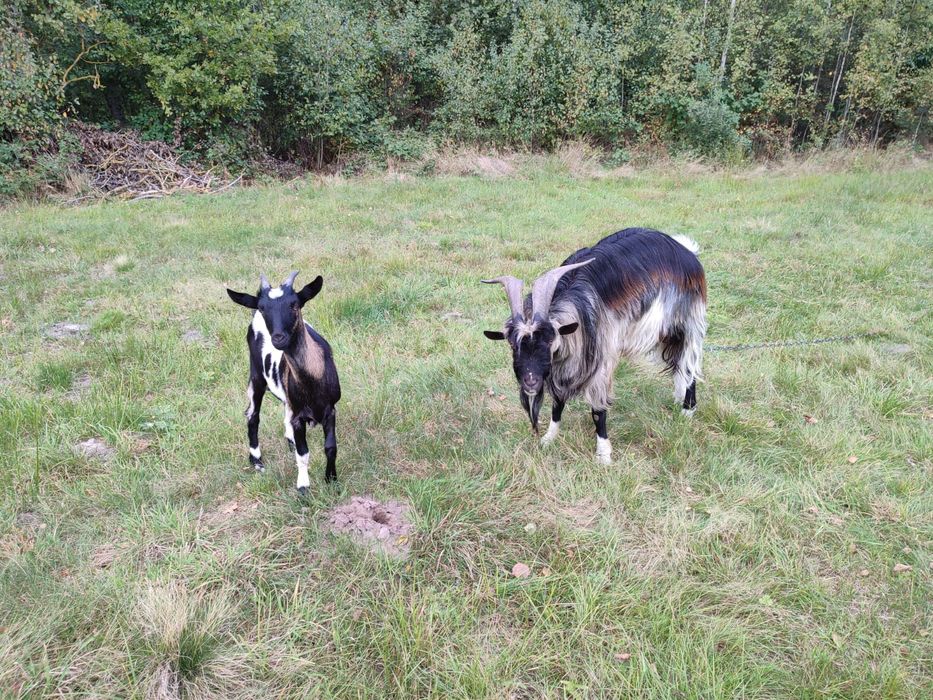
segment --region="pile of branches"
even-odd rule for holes
[[[138,132],[131,130],[109,132],[81,122],[73,122],[69,129],[82,145],[78,165],[88,178],[94,193],[77,199],[83,199],[99,196],[136,200],[162,197],[179,192],[198,193],[212,193],[228,189],[239,182],[243,175],[233,179],[215,174],[212,168],[204,169],[193,163],[182,163],[180,154],[176,153],[172,146],[163,142],[143,140]]]

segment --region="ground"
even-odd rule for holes
[[[595,176],[544,163],[499,177],[396,177],[298,182],[207,196],[70,208],[18,205],[0,213],[0,686],[8,697],[362,697],[917,698],[933,694],[933,347],[933,198],[933,171],[927,165],[847,172],[650,170]],[[671,397],[671,380],[649,369],[620,366],[609,423],[615,463],[596,465],[592,425],[585,405],[569,404],[559,439],[540,450],[521,411],[506,348],[481,336],[506,318],[504,295],[478,279],[508,273],[530,279],[574,250],[624,226],[650,226],[696,238],[709,279],[710,344],[808,338],[876,331],[878,336],[835,345],[707,354],[695,418],[681,418]],[[306,317],[332,344],[344,388],[338,416],[338,485],[324,485],[320,430],[312,431],[312,494],[300,501],[277,403],[267,397],[261,433],[267,473],[250,471],[244,426],[247,312],[228,301],[223,286],[252,291],[261,271],[280,280],[292,269],[326,278],[323,292],[306,307]],[[406,556],[389,556],[330,533],[327,512],[356,496],[407,503],[413,524]]]

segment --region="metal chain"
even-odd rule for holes
[[[728,345],[705,344],[703,349],[715,352],[721,352],[747,350],[766,348],[771,348],[803,346],[850,341],[855,339],[872,337],[878,335],[878,332],[867,332],[853,334],[813,339],[781,341],[770,341],[758,343],[747,343]]]

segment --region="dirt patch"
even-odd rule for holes
[[[402,558],[406,557],[410,550],[410,534],[413,526],[407,517],[411,507],[399,501],[380,502],[366,497],[354,496],[350,501],[331,510],[325,516],[331,533],[349,535],[351,539],[375,552],[381,552],[390,556]]]
[[[86,324],[65,322],[60,322],[48,326],[45,330],[45,335],[54,339],[61,339],[79,337],[84,335],[88,332],[90,327]]]
[[[75,447],[75,451],[79,454],[89,459],[94,459],[104,461],[108,461],[115,456],[116,450],[110,446],[103,440],[99,438],[92,437],[85,441],[78,443]]]
[[[16,515],[15,522],[18,527],[23,530],[32,533],[45,527],[45,526],[41,519],[36,513],[29,511],[25,511]]]
[[[188,344],[201,343],[205,341],[205,336],[200,331],[195,329],[187,330],[182,336],[182,341]]]
[[[889,344],[882,346],[882,350],[887,354],[898,355],[905,355],[911,353],[912,347],[908,344],[899,343],[897,344]]]
[[[79,401],[88,392],[92,385],[93,381],[90,375],[85,373],[77,377],[72,384],[71,388],[65,395],[66,400],[71,401]]]
[[[104,544],[96,547],[93,551],[90,558],[91,563],[94,568],[100,570],[109,568],[121,553],[121,549],[114,545],[110,544]]]

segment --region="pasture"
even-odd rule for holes
[[[0,213],[0,686],[5,697],[714,698],[916,698],[933,695],[933,285],[933,169],[922,166],[872,172],[648,172],[601,178],[577,177],[546,163],[507,178],[423,177],[315,181],[233,191],[219,196],[73,207],[18,205]],[[650,226],[697,239],[709,281],[709,344],[879,332],[876,337],[841,344],[708,354],[692,421],[675,411],[669,376],[621,365],[608,423],[615,464],[597,465],[589,410],[571,402],[555,445],[539,448],[520,409],[507,347],[481,335],[500,326],[508,311],[501,289],[479,284],[479,278],[511,273],[529,280],[576,249],[625,226]],[[267,472],[257,476],[246,461],[246,311],[228,301],[223,285],[252,292],[262,271],[278,282],[294,268],[304,284],[320,273],[325,286],[304,315],[331,343],[344,387],[337,420],[339,482],[324,485],[320,428],[309,432],[312,489],[304,502],[295,493],[295,464],[283,438],[279,404],[267,397],[260,434]],[[324,513],[357,495],[408,502],[413,525],[407,558],[384,557],[328,532]],[[106,443],[97,454],[82,453],[76,445],[93,437]],[[528,565],[530,577],[513,577],[515,563]]]

